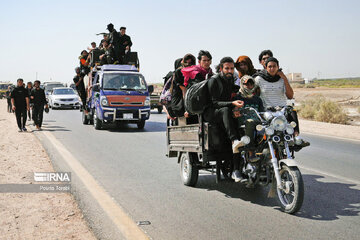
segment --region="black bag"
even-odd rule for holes
[[[185,110],[191,114],[201,114],[209,104],[210,102],[210,98],[207,84],[208,80],[204,80],[204,81],[197,83],[193,84],[189,89],[187,89],[185,96]]]
[[[191,114],[202,114],[207,107],[211,104],[211,98],[208,87],[208,82],[211,78],[210,79],[202,81],[198,83],[193,84],[186,92],[185,97],[185,110]],[[218,83],[219,87],[219,90],[222,91],[222,85],[219,79],[215,78]]]

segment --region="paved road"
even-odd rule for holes
[[[143,131],[137,130],[135,125],[126,125],[122,128],[97,131],[90,125],[82,125],[80,112],[73,110],[56,110],[45,116],[44,130],[51,132],[85,167],[135,221],[148,220],[152,225],[142,226],[152,239],[322,239],[359,239],[360,229],[360,184],[360,142],[348,141],[303,134],[304,138],[309,139],[312,145],[295,156],[301,164],[305,188],[305,198],[301,211],[295,215],[289,215],[280,211],[275,199],[267,199],[267,189],[249,190],[237,184],[227,182],[215,183],[215,176],[208,173],[202,173],[195,188],[187,187],[181,184],[178,165],[175,158],[165,158],[165,115],[153,112]]]

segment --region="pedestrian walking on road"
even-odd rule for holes
[[[19,132],[23,131],[27,131],[27,130],[25,126],[27,118],[27,112],[30,109],[29,96],[28,92],[23,85],[23,79],[19,78],[17,81],[17,85],[11,93],[11,96],[12,110],[15,111]]]
[[[47,107],[48,109],[48,105],[47,103],[45,94],[44,90],[40,88],[40,81],[38,80],[37,79],[34,83],[34,87],[32,91],[31,90],[31,95],[30,97],[33,103],[33,119],[37,129],[40,130],[41,130],[42,123],[43,119],[44,105],[46,109]]]
[[[30,108],[27,112],[28,114],[28,121],[31,121],[32,117],[31,114],[31,110],[29,110],[32,108],[33,102],[31,99],[31,98],[29,99],[30,103]],[[27,85],[26,89],[27,89],[29,97],[30,97],[31,92],[33,88],[33,86],[32,82],[28,82]]]
[[[8,89],[5,94],[6,94],[7,104],[7,110],[10,114],[12,112],[11,97],[11,86],[8,86]]]

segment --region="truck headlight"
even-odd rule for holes
[[[144,103],[145,106],[150,106],[150,97],[146,97],[146,99]]]
[[[102,106],[108,106],[108,101],[106,97],[104,96],[100,98],[102,99],[100,101]]]

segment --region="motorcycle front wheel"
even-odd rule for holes
[[[300,170],[296,167],[289,167],[285,164],[281,166],[280,172],[281,182],[284,189],[277,189],[278,200],[281,208],[285,213],[293,214],[297,212],[301,207],[303,202],[304,194],[304,186]]]

